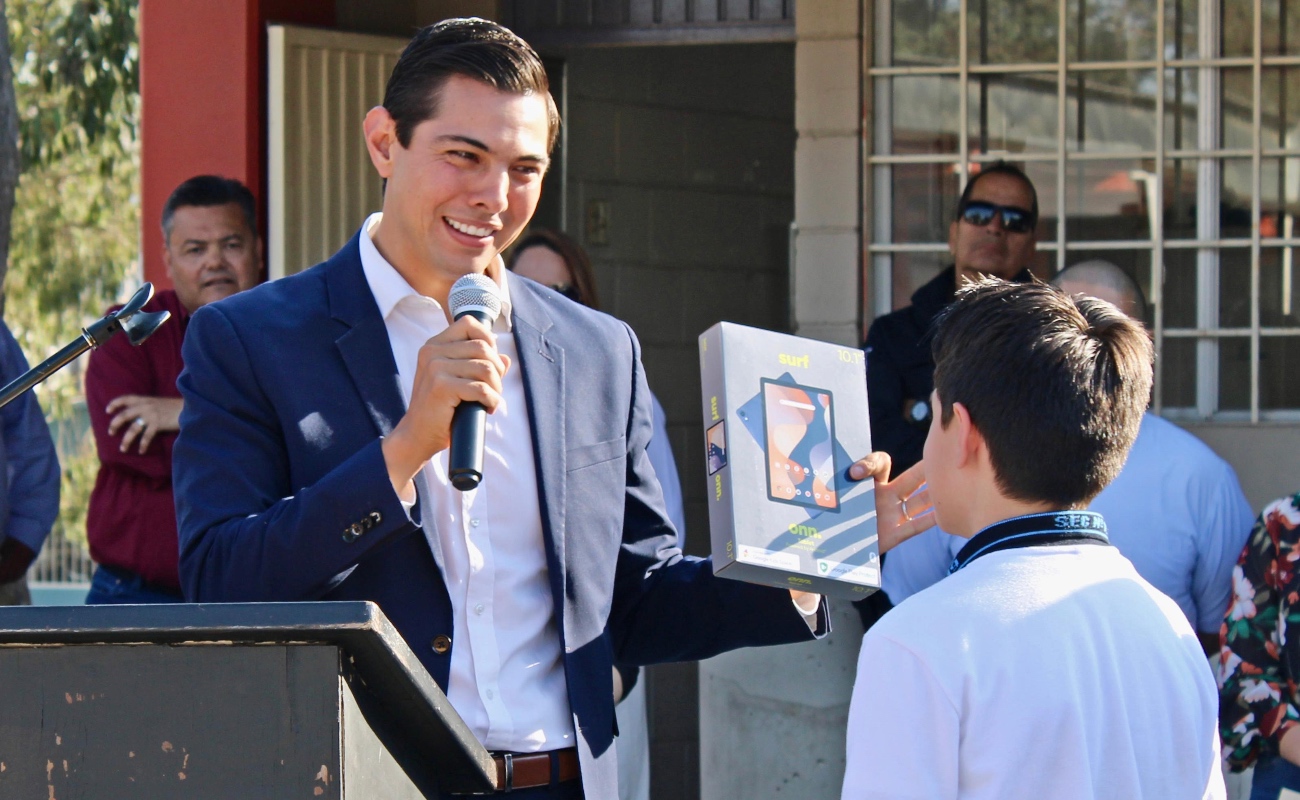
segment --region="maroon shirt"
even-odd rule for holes
[[[172,485],[172,452],[176,432],[158,433],[144,454],[139,453],[137,440],[126,453],[119,450],[125,426],[112,437],[106,432],[112,417],[105,409],[111,400],[124,395],[180,398],[175,382],[183,369],[182,342],[189,317],[174,291],[160,291],[143,309],[147,311],[169,310],[173,316],[140,347],[132,347],[125,335],[117,335],[91,354],[85,377],[88,410],[101,466],[89,502],[87,533],[91,556],[98,564],[125,569],[140,575],[150,583],[179,590],[177,524]]]

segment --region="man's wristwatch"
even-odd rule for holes
[[[928,400],[918,399],[910,399],[905,401],[904,406],[904,417],[910,424],[920,427],[928,427],[931,417],[931,406]]]

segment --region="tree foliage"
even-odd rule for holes
[[[100,316],[119,296],[127,279],[138,274],[139,188],[138,118],[139,114],[138,0],[7,0],[8,31],[11,48],[22,167],[13,214],[9,267],[5,280],[5,318],[33,364],[75,338],[86,323]],[[97,464],[86,428],[81,380],[84,358],[47,381],[37,392],[43,407],[53,421],[64,469],[63,500],[57,534],[83,541],[86,502]]]
[[[13,235],[9,287],[22,289],[26,300],[13,299],[29,313],[13,320],[24,327],[42,328],[38,316],[99,315],[105,301],[114,297],[136,257],[139,77],[135,0],[8,0],[9,32],[15,64],[15,92],[19,113],[19,141],[23,162]],[[58,327],[76,332],[82,321],[70,318]]]
[[[136,29],[137,0],[9,0],[11,41],[25,45],[20,62],[15,49],[17,83],[26,91],[26,104],[21,102],[20,143],[23,160],[26,165],[43,165],[70,154],[79,154],[100,140],[120,140],[125,133],[133,140],[135,131],[134,109],[123,109],[123,102],[138,97],[139,65]],[[106,160],[108,173],[119,146],[99,155]]]

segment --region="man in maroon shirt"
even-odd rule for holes
[[[163,209],[164,258],[174,290],[160,291],[145,309],[170,311],[173,319],[139,347],[131,347],[125,337],[115,337],[91,355],[85,378],[88,407],[101,466],[89,502],[87,537],[97,567],[86,602],[90,604],[182,602],[178,576],[178,536],[172,486],[172,453],[182,402],[175,383],[183,368],[182,341],[191,314],[200,307],[254,286],[260,277],[262,252],[257,234],[255,202],[249,190],[237,180],[200,175],[184,182],[172,193]]]

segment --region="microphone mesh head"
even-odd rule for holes
[[[463,313],[469,311],[481,311],[487,315],[490,322],[494,322],[500,314],[501,308],[500,290],[496,283],[485,275],[470,273],[456,280],[452,286],[449,294],[448,303],[452,318],[456,319]]]

